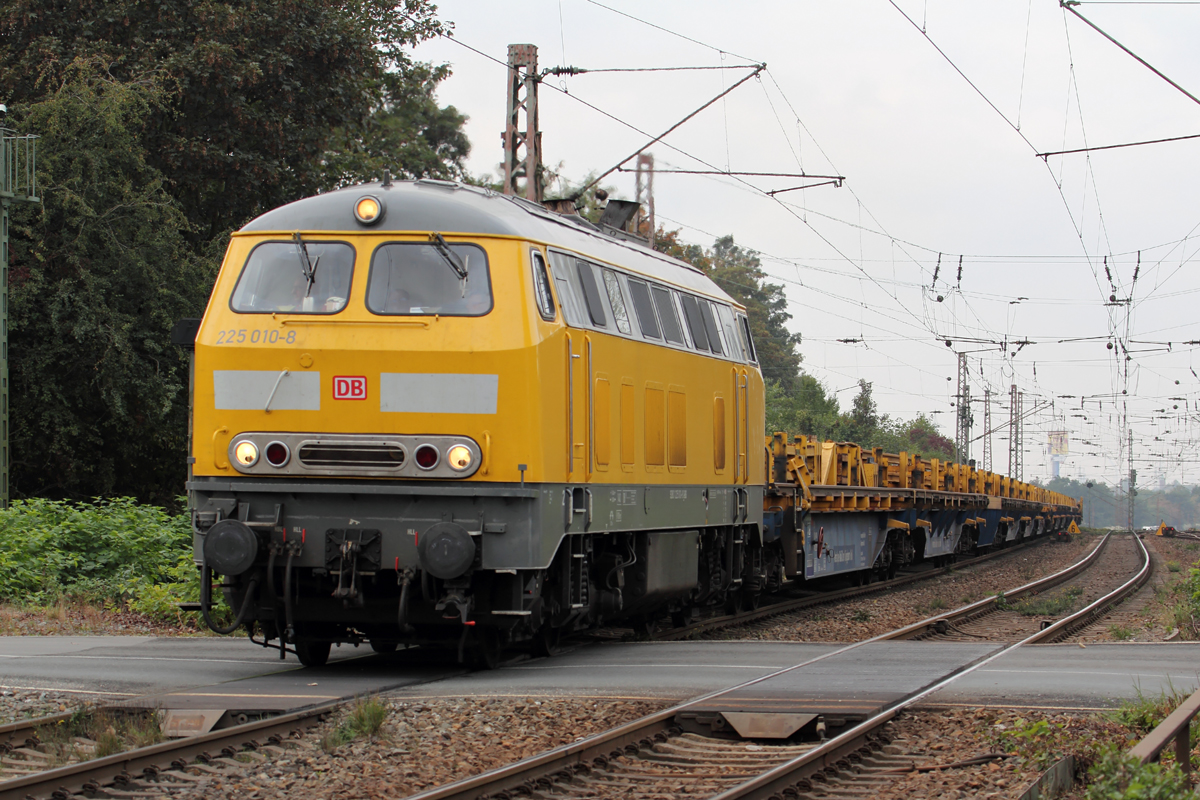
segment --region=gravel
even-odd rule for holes
[[[930,580],[883,592],[828,605],[809,608],[765,620],[748,626],[728,628],[701,635],[706,639],[824,642],[852,642],[873,637],[932,616],[938,611],[957,608],[1001,591],[1006,591],[1066,568],[1092,549],[1100,540],[1096,536],[1078,535],[1070,543],[1048,542]]]
[[[85,698],[95,696],[49,691],[33,691],[0,687],[0,725],[17,721],[42,717],[73,710],[85,704]]]
[[[664,706],[657,702],[527,698],[436,700],[385,699],[389,713],[378,735],[371,739],[360,739],[325,753],[321,743],[344,723],[348,712],[341,713],[289,743],[289,753],[262,765],[250,765],[231,776],[212,777],[186,793],[172,793],[172,797],[245,799],[250,798],[395,798],[474,775],[603,731],[658,710]]]

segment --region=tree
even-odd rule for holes
[[[437,104],[434,91],[449,69],[412,61],[410,46],[442,30],[429,0],[254,0],[158,0],[14,0],[0,8],[0,76],[13,122],[41,135],[38,177],[45,205],[14,210],[11,237],[11,426],[15,493],[79,497],[126,493],[157,502],[170,502],[181,492],[186,453],[187,375],[185,355],[167,342],[175,320],[202,314],[228,233],[267,209],[352,181],[375,177],[387,166],[398,176],[461,177],[468,148],[461,113]]]
[[[64,81],[51,96],[20,109],[18,124],[41,133],[39,163],[42,204],[13,208],[10,343],[12,393],[11,438],[14,457],[14,494],[71,496],[130,493],[155,502],[172,502],[181,491],[185,468],[187,363],[179,349],[168,342],[172,322],[203,307],[214,273],[211,264],[194,255],[187,246],[188,221],[168,192],[162,174],[148,163],[141,141],[146,123],[161,107],[164,92],[157,84],[115,82],[95,60],[75,62],[64,71]]]
[[[328,171],[324,156],[331,142],[389,140],[388,132],[420,129],[426,141],[411,149],[414,163],[404,162],[407,150],[392,154],[396,174],[427,174],[430,149],[461,165],[461,115],[429,119],[432,87],[448,73],[414,63],[405,49],[443,29],[428,0],[315,0],[305,3],[276,0],[236,3],[225,0],[104,0],[12,0],[0,14],[0,84],[10,88],[9,103],[34,103],[58,86],[75,58],[95,56],[117,82],[157,80],[163,88],[163,102],[148,113],[141,137],[150,165],[159,171],[192,224],[189,238],[197,248],[269,209],[339,183],[346,178],[345,168]]]

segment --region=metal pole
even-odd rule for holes
[[[992,472],[992,444],[991,437],[992,429],[990,399],[990,387],[985,387],[984,414],[984,425],[985,431],[983,443],[983,450],[982,467],[984,471]]]
[[[523,195],[528,199],[539,203],[543,200],[542,170],[538,124],[537,84],[537,47],[530,44],[510,44],[508,50],[506,125],[503,135],[504,157],[504,194]],[[518,183],[524,178],[524,187]]]
[[[18,135],[12,130],[0,127],[0,507],[8,508],[11,493],[10,470],[11,457],[10,438],[10,395],[8,349],[8,304],[10,205],[14,202],[38,203],[36,176],[36,135]]]
[[[959,352],[958,357],[957,415],[955,459],[958,464],[967,464],[970,458],[970,438],[971,423],[968,368],[966,354]]]

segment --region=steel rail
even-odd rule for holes
[[[1143,565],[1136,575],[1116,590],[1090,604],[1076,613],[1053,624],[1031,637],[1029,643],[1040,643],[1058,641],[1082,630],[1104,615],[1111,608],[1141,588],[1153,573],[1153,565],[1147,549],[1141,539],[1135,535],[1133,539],[1142,551]]]
[[[37,729],[44,726],[53,725],[70,719],[76,712],[66,712],[57,714],[28,719],[20,720],[0,725],[0,752],[7,752],[16,747],[29,746],[32,740],[36,738]]]
[[[869,644],[892,639],[892,632],[842,647],[830,652],[724,689],[717,690],[615,728],[502,767],[410,796],[407,800],[474,800],[503,793],[536,791],[556,779],[566,779],[592,759],[630,754],[665,739],[674,728],[674,718],[679,712],[722,696],[752,686]],[[757,785],[764,780],[772,786],[783,770],[789,767],[793,771],[814,763],[810,774],[832,765],[848,753],[860,748],[870,735],[904,708],[945,686],[951,681],[990,662],[1014,648],[1025,644],[1023,640],[963,667],[946,677],[898,702],[883,712],[798,758],[717,796],[721,800],[742,796],[729,793]],[[1108,535],[1080,562],[1048,578],[1020,587],[1012,593],[1039,586],[1052,579],[1065,580],[1090,564],[1109,539]],[[801,780],[801,776],[779,786],[783,788]],[[770,797],[773,790],[753,797]],[[924,621],[931,624],[944,616]]]
[[[886,639],[911,639],[926,633],[942,624],[948,624],[981,616],[995,610],[1000,600],[1000,595],[994,595],[962,607],[912,624],[883,635]],[[1084,558],[1067,568],[1051,575],[1031,582],[1003,594],[1005,599],[1032,595],[1070,579],[1091,566],[1105,548],[1110,540],[1111,533],[1105,535],[1098,545]]]
[[[789,762],[777,766],[753,779],[714,796],[711,800],[766,800],[780,795],[800,781],[836,764],[845,754],[863,746],[876,731],[902,711],[966,675],[1027,644],[1034,644],[1044,639],[1046,631],[1040,631],[1020,641],[1004,646],[998,651],[962,668],[901,700],[852,729]],[[1146,577],[1150,559],[1144,545],[1139,541],[1145,560],[1138,574],[1132,579],[1087,607],[1064,618],[1059,624],[1066,624],[1086,617],[1097,607],[1113,605],[1126,597],[1131,584]]]
[[[941,576],[1003,556],[1013,554],[1029,547],[1049,541],[1048,536],[1025,540],[1013,547],[1008,547],[947,566],[905,575],[891,579],[807,597],[793,599],[771,604],[752,611],[725,615],[699,620],[684,627],[660,632],[651,638],[661,641],[676,641],[694,634],[757,621],[799,610],[871,594]]]
[[[199,736],[165,742],[22,777],[0,782],[0,800],[23,800],[31,796],[64,796],[97,788],[103,783],[124,776],[155,775],[164,764],[182,766],[199,757],[210,757],[209,753],[229,751],[232,756],[240,749],[255,748],[275,737],[282,737],[297,729],[312,727],[342,702],[334,701],[276,717],[218,730]],[[42,723],[61,715],[35,721]]]

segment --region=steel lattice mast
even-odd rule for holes
[[[0,128],[0,505],[7,509],[10,498],[10,401],[8,331],[9,234],[9,206],[17,202],[38,203],[36,176],[36,136],[19,134],[7,128]]]
[[[523,196],[532,201],[542,203],[543,189],[540,132],[538,128],[538,97],[537,46],[529,44],[511,44],[508,48],[508,79],[506,125],[503,135],[504,155],[504,194]]]
[[[972,419],[970,407],[969,376],[966,353],[958,353],[958,360],[957,411],[956,434],[955,438],[956,448],[955,459],[958,464],[967,464],[970,459],[970,440]]]

